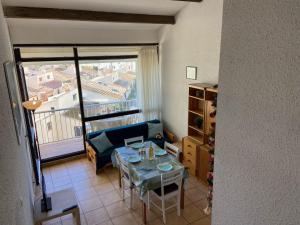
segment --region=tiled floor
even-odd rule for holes
[[[73,187],[76,193],[80,208],[82,225],[138,225],[142,224],[142,204],[139,199],[135,195],[133,205],[133,209],[129,209],[129,197],[123,203],[118,185],[118,173],[116,169],[111,167],[106,168],[102,173],[96,175],[90,163],[87,159],[80,159],[58,165],[48,167],[43,170],[45,176],[48,192],[58,191],[66,188]],[[190,177],[186,185],[185,208],[181,212],[181,216],[178,217],[174,208],[167,212],[167,224],[176,225],[184,225],[188,224],[195,225],[210,225],[210,218],[203,213],[203,209],[206,205],[206,188],[197,181],[194,177]],[[147,213],[149,225],[162,225],[162,215],[153,207]],[[67,216],[46,222],[45,225],[72,225],[73,221],[71,216]]]

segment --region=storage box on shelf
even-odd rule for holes
[[[202,183],[207,184],[207,173],[209,170],[209,150],[210,146],[206,144],[208,144],[211,133],[214,129],[215,123],[215,107],[213,106],[213,102],[217,96],[217,89],[211,84],[198,83],[189,85],[188,126],[188,136],[183,139],[183,161],[185,165],[189,168],[190,174],[198,177]]]

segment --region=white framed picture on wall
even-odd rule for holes
[[[187,66],[186,69],[186,78],[189,79],[196,80],[197,78],[197,67],[193,66]]]

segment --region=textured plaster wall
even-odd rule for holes
[[[162,112],[164,124],[180,138],[187,135],[188,84],[193,83],[205,82],[212,83],[218,83],[219,62],[222,18],[222,8],[223,0],[211,0],[198,3],[191,3],[180,12],[176,17],[176,25],[172,26],[165,26],[159,31],[160,47],[160,53],[162,80],[162,97],[163,103]],[[186,80],[186,66],[198,66],[198,71],[197,80]]]
[[[4,61],[12,60],[12,54],[10,46],[9,36],[7,26],[3,16],[2,6],[0,0],[0,101],[1,105],[0,110],[0,225],[28,225],[32,224],[32,188],[31,175],[28,154],[23,137],[21,147],[17,143],[16,136],[10,106],[8,92],[5,79],[3,65]]]
[[[85,25],[73,27],[68,23],[66,23],[65,26],[61,25],[62,21],[57,21],[57,24],[50,23],[49,25],[43,24],[35,24],[31,22],[27,24],[23,22],[21,23],[16,22],[10,23],[9,27],[11,38],[13,44],[23,44],[46,43],[102,43],[100,44],[109,43],[149,43],[158,42],[158,36],[156,30],[148,30],[116,29],[109,29],[109,27],[101,28],[101,26],[97,27],[94,23],[92,27]]]
[[[300,0],[294,0],[254,0],[250,1],[242,0],[224,0],[224,7],[221,49],[218,106],[216,140],[215,171],[215,192],[213,204],[212,225],[300,225],[300,56]]]

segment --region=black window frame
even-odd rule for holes
[[[77,80],[79,102],[80,106],[80,110],[82,123],[83,142],[84,149],[81,151],[73,153],[45,159],[41,160],[41,163],[45,163],[81,154],[86,153],[86,122],[90,122],[100,120],[135,114],[141,113],[143,111],[140,109],[130,110],[119,112],[87,117],[86,118],[84,114],[84,110],[82,92],[79,63],[84,60],[108,60],[137,59],[139,55],[125,55],[103,56],[78,56],[78,47],[122,47],[131,46],[135,47],[140,46],[158,46],[158,43],[134,43],[132,44],[14,44],[13,46],[15,54],[15,60],[17,64],[21,64],[25,62],[52,62],[69,61],[73,61],[75,66],[75,72]],[[41,47],[45,48],[58,47],[73,47],[73,57],[27,57],[23,58],[21,54],[21,48],[32,48],[35,47]],[[27,90],[23,90],[23,92],[27,92]],[[18,79],[23,79],[22,77]]]

